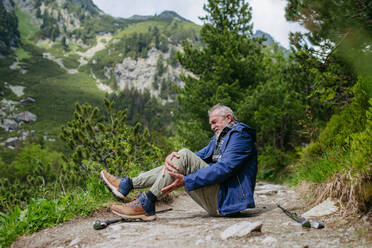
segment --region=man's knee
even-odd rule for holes
[[[179,158],[176,157],[171,160],[179,167],[179,172],[184,173],[186,173],[187,169],[185,168],[189,166],[189,162],[191,157],[193,154],[193,152],[188,149],[184,148],[178,151],[179,157]]]
[[[182,148],[182,149],[178,151],[178,153],[180,156],[181,157],[187,157],[195,153],[193,153],[193,152],[186,148]]]

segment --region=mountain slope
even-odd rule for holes
[[[58,137],[60,126],[72,117],[74,104],[86,102],[99,107],[106,93],[119,92],[132,89],[142,92],[149,91],[151,95],[161,98],[163,103],[173,101],[175,95],[173,84],[182,84],[178,76],[182,71],[176,59],[176,52],[180,49],[182,40],[191,40],[196,44],[200,43],[199,33],[200,27],[180,17],[174,12],[165,12],[159,16],[155,16],[147,20],[132,20],[112,17],[103,13],[89,0],[61,0],[57,1],[43,0],[13,0],[3,0],[3,13],[18,22],[12,26],[14,35],[8,40],[0,59],[0,93],[4,99],[0,104],[0,144],[5,145],[8,138],[23,137],[26,131],[45,138],[47,144],[56,147],[60,146]],[[36,122],[23,123],[13,117],[14,115],[28,111],[37,116]],[[20,103],[26,96],[34,99],[35,103]],[[2,28],[7,27],[4,23],[0,23]],[[16,93],[13,89],[21,90]],[[57,143],[52,141],[57,138]],[[15,35],[18,30],[19,36]]]

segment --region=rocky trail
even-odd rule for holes
[[[329,215],[312,219],[320,220],[326,224],[324,229],[305,228],[288,217],[274,204],[277,203],[298,214],[304,213],[308,208],[296,192],[289,189],[285,186],[258,182],[255,194],[256,208],[243,211],[238,217],[210,217],[185,193],[181,193],[169,203],[159,203],[157,210],[170,208],[174,210],[158,214],[155,222],[124,222],[112,224],[103,230],[93,230],[93,224],[96,219],[103,220],[118,218],[105,208],[95,213],[92,217],[75,219],[55,227],[46,229],[34,234],[21,236],[11,247],[139,247],[277,247],[372,247],[372,239],[371,216],[365,216],[356,221],[351,221],[343,218],[336,213]],[[258,225],[259,230],[240,236],[249,223]],[[238,225],[237,230],[233,228]]]

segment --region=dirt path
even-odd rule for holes
[[[137,222],[112,224],[105,229],[97,231],[92,228],[93,222],[98,219],[103,220],[117,218],[106,210],[96,213],[93,217],[82,219],[75,219],[64,224],[29,235],[21,236],[11,247],[103,247],[107,248],[114,247],[168,247],[172,248],[191,247],[307,247],[372,247],[371,232],[371,225],[366,217],[352,225],[347,221],[336,215],[320,219],[327,225],[324,229],[305,229],[289,219],[280,209],[276,208],[274,201],[300,214],[304,212],[304,204],[295,192],[284,186],[258,182],[255,197],[257,208],[244,211],[240,216],[232,218],[220,217],[210,217],[184,193],[175,198],[172,203],[166,204],[162,203],[157,206],[157,210],[172,207],[172,211],[159,214],[157,220],[153,222]],[[254,232],[245,237],[222,239],[221,234],[226,228],[243,221],[255,222],[261,220],[263,224],[260,232]]]

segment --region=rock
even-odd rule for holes
[[[43,53],[43,58],[49,59],[49,60],[53,61],[59,65],[59,66],[70,74],[74,74],[78,73],[78,70],[76,69],[69,69],[65,67],[61,58],[57,58],[52,55],[49,53]]]
[[[319,217],[331,214],[336,212],[337,210],[338,212],[338,208],[333,201],[329,198],[328,199],[324,201],[320,204],[311,209],[303,214],[302,213],[302,217],[306,218],[313,217]]]
[[[261,190],[255,191],[255,194],[260,195],[271,195],[276,194],[279,192],[276,190],[266,189],[268,190]]]
[[[9,85],[9,87],[14,94],[18,97],[22,96],[24,93],[24,91],[25,87],[21,86],[15,86]]]
[[[72,240],[68,246],[72,246],[76,245],[80,242],[80,238],[78,236],[76,239]]]
[[[32,122],[37,120],[37,116],[32,113],[28,111],[24,112],[22,112],[18,114],[15,114],[14,116],[17,120],[22,121],[27,123]]]
[[[278,241],[276,238],[269,236],[265,238],[260,242],[265,246],[263,247],[271,246],[275,245]]]
[[[5,142],[5,145],[11,148],[15,148],[22,144],[21,140],[17,137],[10,137],[12,138],[8,138]]]
[[[107,238],[112,239],[120,239],[121,236],[120,233],[112,233],[108,235]]]
[[[281,185],[273,184],[264,184],[260,183],[262,184],[258,184],[256,188],[258,190],[275,190],[277,191],[282,190],[285,188]]]
[[[261,231],[261,230],[263,223],[260,221],[254,222],[242,221],[242,222],[235,224],[229,227],[220,234],[221,239],[224,240],[225,240],[231,237],[242,237],[247,235],[253,231]]]
[[[9,119],[4,119],[2,120],[4,121],[0,122],[0,126],[6,130],[4,131],[12,131],[16,130],[19,125],[18,124],[15,120]]]
[[[170,52],[166,53],[163,53],[155,48],[151,48],[148,53],[146,58],[139,58],[135,60],[129,57],[123,59],[121,63],[116,64],[113,69],[113,74],[116,78],[116,82],[117,82],[121,90],[126,89],[131,89],[133,88],[143,92],[145,90],[149,90],[152,96],[159,96],[160,91],[153,88],[154,76],[157,72],[157,63],[160,56],[162,56],[165,62],[168,57],[169,59]],[[183,87],[183,83],[179,79],[179,75],[185,72],[180,69],[182,68],[177,68],[170,66],[168,66],[163,74],[159,76],[158,80],[160,81],[164,79],[178,79],[178,80],[173,80],[178,86]],[[175,46],[171,46],[177,50],[179,50],[182,48]]]
[[[115,232],[116,232],[122,229],[121,226],[122,225],[110,225],[109,228],[113,230]]]
[[[15,105],[17,105],[20,103],[10,100],[3,99],[0,101],[1,109],[9,112],[16,110],[15,109]]]
[[[28,136],[34,136],[35,134],[35,130],[30,130],[32,131],[26,131],[22,132],[22,135],[21,140],[26,140]]]
[[[202,239],[198,239],[195,243],[195,245],[199,245],[203,243],[204,241]]]
[[[289,225],[296,226],[300,226],[301,228],[302,225],[300,223],[292,221],[287,221],[289,222],[285,222],[280,225],[289,226]]]
[[[19,101],[22,103],[35,103],[36,101],[36,100],[30,97],[26,97],[28,98],[25,98]]]

